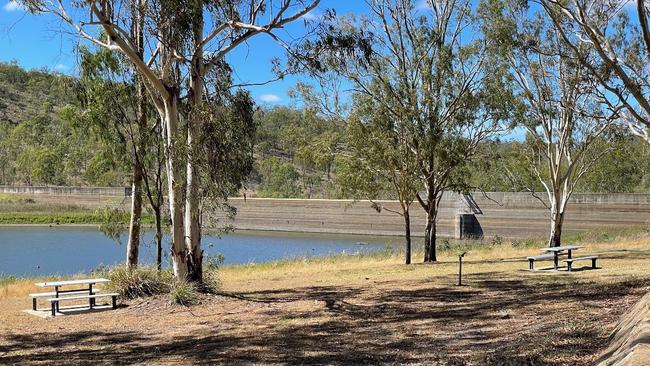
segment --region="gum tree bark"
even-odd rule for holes
[[[141,234],[141,228],[144,178],[143,161],[140,155],[145,153],[145,139],[143,135],[146,133],[147,126],[146,107],[146,92],[144,84],[137,75],[133,79],[136,89],[136,114],[137,132],[131,131],[130,133],[133,146],[132,168],[133,170],[131,213],[129,229],[129,236],[127,244],[127,267],[134,268],[138,265],[139,250]],[[138,57],[142,60],[144,59],[144,18],[141,13],[142,0],[134,0],[131,4],[131,16],[133,19],[131,26],[131,31],[137,50]]]
[[[410,216],[409,207],[403,207],[403,215],[405,227],[405,264],[411,264],[412,241],[411,238],[411,229]]]
[[[140,164],[132,164],[133,172],[133,176],[131,204],[131,215],[129,229],[129,236],[127,244],[127,259],[126,263],[129,268],[133,268],[137,267],[138,263],[141,224],[142,208],[142,196],[143,174]]]
[[[187,186],[186,191],[185,216],[186,246],[188,250],[187,262],[188,262],[189,279],[198,282],[202,282],[202,266],[203,252],[201,248],[201,233],[200,226],[201,222],[199,188],[200,181],[196,166],[198,147],[194,145],[199,131],[199,113],[192,113],[187,124],[187,152],[186,172]],[[195,112],[201,111],[203,103],[203,81],[205,77],[205,68],[202,42],[204,27],[202,16],[198,16],[193,28],[194,51],[194,57],[191,64],[190,79],[189,102]],[[195,4],[195,11],[202,13],[202,1],[198,0]]]

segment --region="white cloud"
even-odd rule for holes
[[[259,100],[260,100],[267,103],[277,103],[281,101],[282,100],[278,95],[272,94],[266,94],[259,96]]]
[[[54,66],[54,68],[55,70],[61,72],[68,70],[68,66],[63,64],[58,64]]]
[[[10,12],[20,10],[24,10],[24,7],[16,1],[15,0],[11,0],[7,2],[3,7],[4,10]]]

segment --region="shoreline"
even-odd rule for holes
[[[290,235],[326,237],[324,236],[353,237],[371,238],[373,237],[385,239],[386,238],[403,239],[403,237],[388,234],[384,234],[380,232],[376,233],[337,232],[321,231],[292,231],[279,229],[275,230],[238,229],[221,235],[238,234],[243,233],[251,235],[266,236],[285,236]],[[48,224],[37,223],[33,224],[25,223],[8,224],[4,223],[0,225],[0,229],[5,228],[21,227],[48,228],[99,228],[100,224],[84,224],[80,223]],[[220,229],[210,228],[203,228],[204,233],[213,234],[217,235]],[[146,229],[153,229],[154,225],[141,225]],[[422,238],[424,235],[416,235],[412,234],[412,238]],[[447,237],[439,237],[444,239]]]

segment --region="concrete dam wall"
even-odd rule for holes
[[[238,209],[238,215],[232,223],[238,229],[342,233],[382,235],[402,235],[404,226],[402,217],[389,211],[399,211],[399,203],[392,201],[378,201],[385,209],[378,213],[367,201],[335,200],[322,200],[242,198],[234,198],[229,201]],[[549,227],[548,212],[543,204],[528,193],[474,193],[473,198],[482,213],[475,216],[485,238],[498,236],[519,239],[546,237]],[[591,230],[604,227],[619,227],[641,225],[650,222],[650,194],[574,194],[566,213],[565,233]],[[449,193],[443,197],[438,222],[438,234],[445,237],[456,237],[458,213],[467,211],[457,194]],[[422,236],[424,229],[425,217],[424,212],[418,204],[414,203],[411,210],[412,234]]]
[[[380,213],[373,209],[368,201],[305,199],[230,198],[230,203],[237,208],[238,216],[230,223],[239,229],[308,232],[389,235],[399,236],[403,234],[403,217],[389,211],[399,211],[399,204],[394,201],[377,201],[384,208]],[[480,211],[475,217],[476,224],[486,238],[497,236],[520,239],[546,237],[549,228],[548,212],[542,203],[529,193],[509,192],[494,192],[485,194],[476,192],[470,205],[456,193],[446,193],[442,200],[438,223],[438,235],[446,237],[458,237],[457,228],[465,223],[459,219],[459,214]],[[576,193],[571,197],[566,215],[565,233],[591,230],[604,227],[619,227],[645,225],[650,221],[650,194],[614,194]],[[100,197],[123,203],[128,206],[130,187],[22,187],[0,186],[0,193],[14,193],[56,198],[63,197],[71,203],[85,204]],[[417,202],[411,206],[412,234],[420,237],[424,230],[425,214]],[[546,193],[540,193],[538,197],[545,197]],[[223,222],[230,222],[222,216]]]

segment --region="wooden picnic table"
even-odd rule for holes
[[[61,287],[70,286],[87,285],[87,289],[89,295],[93,295],[93,285],[103,283],[107,283],[111,281],[109,279],[101,278],[93,278],[89,279],[73,280],[60,281],[42,282],[34,284],[39,287],[54,287],[54,297],[58,299],[61,294],[70,293],[78,293],[86,290],[86,288],[78,288],[63,290],[60,289]],[[91,308],[94,304],[94,298],[89,298]],[[56,306],[58,311],[59,304],[57,301]],[[35,302],[34,305],[35,308]]]
[[[582,248],[581,246],[560,246],[558,247],[551,247],[542,249],[542,251],[548,252],[552,252],[554,256],[554,269],[558,271],[558,268],[559,256],[562,252],[567,251],[568,260],[572,258],[572,251],[575,250]]]

